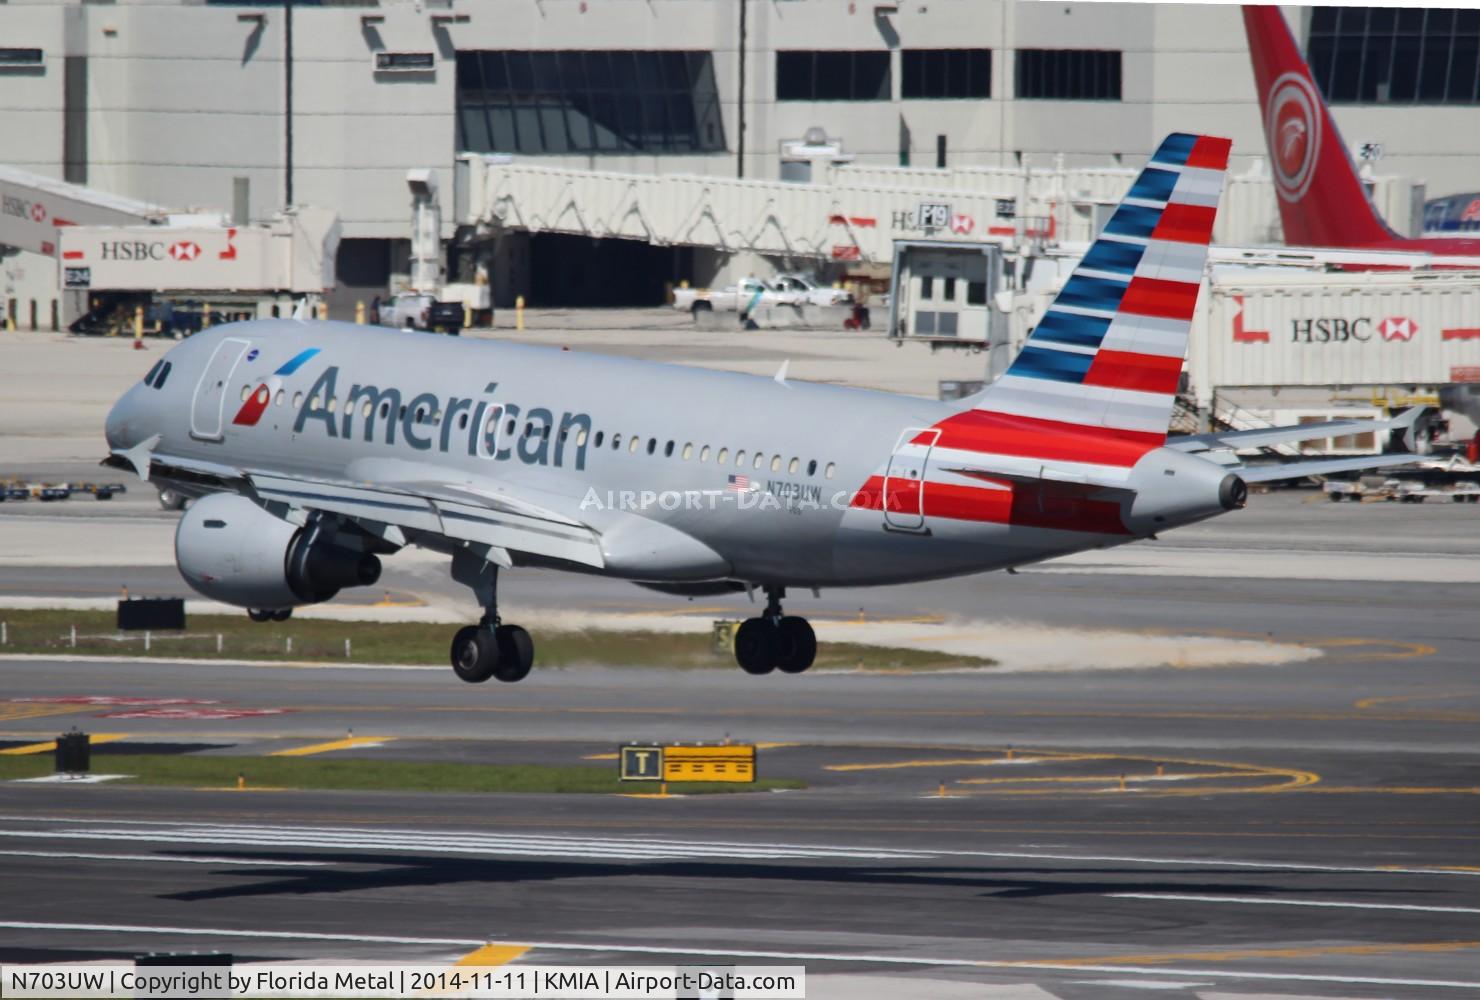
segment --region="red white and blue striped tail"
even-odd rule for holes
[[[1061,429],[1157,444],[1164,441],[1178,384],[1231,144],[1229,139],[1177,133],[1167,136],[1005,373],[976,398],[976,409],[1064,425]]]

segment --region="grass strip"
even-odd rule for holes
[[[615,766],[490,765],[428,762],[388,761],[348,758],[325,759],[231,756],[93,754],[93,773],[130,775],[117,783],[205,788],[236,788],[238,775],[245,777],[247,787],[302,790],[330,790],[489,793],[564,793],[585,794],[657,792],[656,783],[618,781]],[[669,794],[715,794],[804,788],[804,782],[793,779],[762,778],[753,783],[670,783]],[[53,773],[52,754],[0,758],[0,780],[40,777]]]
[[[6,623],[7,642],[0,653],[136,656],[446,665],[453,628],[445,624],[294,619],[280,623],[253,623],[244,615],[197,615],[190,618],[187,629],[150,632],[150,650],[145,651],[143,633],[119,633],[113,612],[28,609],[0,609],[0,620]],[[536,667],[584,665],[735,669],[730,653],[716,653],[707,634],[622,630],[546,631],[535,626]],[[816,669],[933,669],[993,666],[991,659],[923,650],[820,641]],[[350,657],[345,656],[345,639],[350,641]]]

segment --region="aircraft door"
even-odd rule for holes
[[[201,440],[218,441],[223,439],[224,410],[233,372],[250,345],[248,341],[237,338],[226,338],[221,341],[207,365],[195,390],[191,414],[191,436]]]
[[[885,527],[889,529],[927,533],[923,502],[924,487],[931,452],[941,433],[937,428],[911,428],[902,434],[890,459],[883,482],[882,499]]]

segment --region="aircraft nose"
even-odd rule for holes
[[[110,449],[127,449],[136,445],[144,436],[139,425],[140,409],[138,394],[141,387],[136,385],[121,397],[110,410],[105,421],[105,436]]]

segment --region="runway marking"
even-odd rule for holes
[[[1089,964],[1096,962],[1114,963],[1117,959],[1086,959],[1027,961],[983,960],[949,957],[833,953],[622,944],[606,942],[525,941],[511,947],[553,951],[634,954],[793,961],[848,962],[902,966],[1086,971],[1155,976],[1309,982],[1431,988],[1480,989],[1480,981],[1434,980],[1218,969],[1156,968],[1138,964]],[[478,948],[490,943],[482,939],[404,937],[400,936],[191,927],[7,921],[0,921],[2,929],[177,936],[447,946]],[[1353,946],[1358,954],[1397,951],[1440,952],[1480,947],[1480,942],[1440,942],[1431,944]],[[1262,957],[1248,950],[1241,952],[1191,953],[1196,956],[1211,955]],[[1157,962],[1174,956],[1130,956],[1134,962]],[[1341,953],[1352,950],[1340,947],[1305,950],[1315,954]],[[1303,949],[1268,949],[1278,958]]]
[[[1106,893],[1107,898],[1141,899],[1146,900],[1200,902],[1219,904],[1260,905],[1274,905],[1325,908],[1375,910],[1409,911],[1435,913],[1453,913],[1480,914],[1480,908],[1387,903],[1373,903],[1224,896],[1166,893],[1130,893]]]
[[[265,859],[259,860],[225,857],[190,857],[174,855],[139,854],[118,854],[0,850],[0,856],[64,859],[119,861],[153,863],[176,863],[247,866],[256,867],[329,867],[331,862],[316,861]]]
[[[73,829],[0,830],[0,837],[57,840],[87,840],[229,845],[236,846],[348,849],[484,856],[593,858],[638,861],[711,860],[924,860],[932,855],[916,851],[814,846],[673,841],[636,839],[425,833],[420,831],[329,827],[276,827],[218,824],[160,824],[140,829],[124,820],[115,826]]]
[[[516,960],[531,949],[527,946],[488,943],[460,958],[454,965],[459,966],[500,966]]]
[[[393,741],[394,737],[352,737],[271,752],[266,756],[283,756],[288,757],[305,756],[358,747],[374,747]]]
[[[1456,698],[1470,697],[1480,694],[1480,690],[1467,690],[1456,692],[1429,693],[1372,697],[1361,699],[1353,703],[1354,707],[1361,710],[1365,710],[1377,705],[1405,703],[1415,701],[1442,700],[1446,701]]]
[[[44,703],[0,702],[0,721],[11,721],[60,715],[84,713],[91,710],[95,706],[74,704]]]
[[[1000,764],[1006,759],[999,756],[990,758],[959,758],[928,760],[928,759],[866,764],[850,764],[824,765],[824,770],[839,772],[867,771],[930,767],[978,766]]]
[[[1104,968],[1098,963],[1117,963],[1128,966],[1151,965],[1172,961],[1236,961],[1253,958],[1299,958],[1329,955],[1377,955],[1393,953],[1431,954],[1480,949],[1480,941],[1445,941],[1410,943],[1378,943],[1355,945],[1319,945],[1292,947],[1260,948],[1124,955],[1106,955],[1077,959],[1053,959],[1056,964],[1066,967]],[[1376,980],[1351,978],[1334,981],[1363,982],[1380,982]],[[1293,978],[1312,978],[1305,976],[1297,976]]]
[[[42,742],[4,749],[0,749],[0,755],[31,755],[51,752],[56,750],[56,740]],[[130,734],[114,733],[100,733],[90,735],[90,743],[94,745],[115,742],[128,738]]]
[[[1323,786],[1318,788],[1307,789],[1311,792],[1326,794],[1351,794],[1374,795],[1380,794],[1399,795],[1429,795],[1480,794],[1480,786]]]
[[[938,849],[908,851],[833,845],[613,838],[599,840],[563,835],[530,834],[522,836],[502,835],[492,838],[495,842],[536,845],[543,850],[527,850],[522,853],[550,856],[561,849],[596,844],[616,845],[655,854],[665,849],[699,851],[729,857],[734,850],[785,852],[781,857],[801,857],[804,851],[815,855],[869,859],[919,859],[973,857],[1015,860],[1134,864],[1159,867],[1212,867],[1280,871],[1370,874],[1401,874],[1480,878],[1480,867],[1460,866],[1334,865],[1265,860],[1230,860],[1210,858]],[[167,820],[97,819],[49,815],[0,814],[0,822],[65,824],[73,829],[0,830],[0,837],[86,839],[108,839],[112,827],[128,827],[121,839],[150,840],[150,829],[167,828],[168,834],[187,829],[202,834],[263,831],[280,836],[295,833],[322,836],[329,847],[343,846],[345,837],[369,838],[391,850],[424,849],[424,841],[440,839],[455,845],[441,852],[474,853],[469,846],[487,835],[474,830],[443,830],[438,833],[372,826],[286,826],[258,827],[242,824],[212,823],[183,824]],[[105,827],[105,831],[86,832],[86,827]],[[601,821],[603,830],[611,826],[610,821]]]
[[[1083,753],[1033,750],[1015,751],[1027,755],[1008,760],[1006,747],[992,757],[924,759],[877,763],[826,765],[824,770],[844,772],[913,768],[995,766],[1029,762],[1045,765],[1094,762],[1209,769],[1167,774],[1134,774],[1128,773],[978,777],[953,779],[953,784],[981,787],[984,794],[1006,795],[1096,794],[1122,790],[1121,781],[1136,785],[1136,794],[1161,796],[1178,795],[1279,793],[1318,784],[1321,777],[1313,772],[1271,766],[1159,756],[1106,753]],[[1205,781],[1213,779],[1240,779],[1272,782],[1253,786],[1198,784],[1180,787],[1150,788],[1148,782]],[[1069,790],[1058,786],[1096,784],[1095,789]]]

